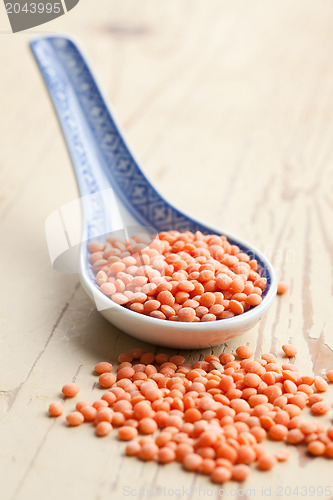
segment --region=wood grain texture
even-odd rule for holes
[[[69,14],[42,27],[53,32],[68,32],[80,38],[147,174],[165,197],[189,213],[252,242],[271,258],[280,277],[292,284],[289,294],[276,300],[270,312],[255,329],[212,351],[233,350],[240,342],[252,345],[258,354],[265,351],[279,352],[280,345],[292,339],[300,353],[297,363],[304,372],[320,373],[325,366],[333,367],[333,235],[333,139],[333,7],[330,0],[258,1],[194,0],[100,0],[96,2],[82,0]],[[69,161],[49,99],[27,45],[32,33],[1,34],[0,38],[1,94],[0,203],[1,250],[0,331],[0,500],[111,499],[138,498],[133,489],[162,488],[160,498],[207,498],[214,487],[205,477],[185,473],[176,465],[145,464],[123,457],[124,445],[113,438],[97,439],[87,427],[68,430],[62,422],[48,419],[45,412],[50,401],[58,398],[61,385],[73,379],[81,385],[81,397],[91,400],[100,396],[91,368],[102,359],[115,360],[119,353],[139,345],[157,352],[156,348],[134,340],[105,321],[94,309],[80,287],[77,276],[55,273],[49,263],[44,234],[44,220],[54,210],[78,196]],[[309,460],[302,451],[292,449],[291,462],[277,467],[272,474],[254,472],[240,491],[234,482],[223,487],[234,498],[278,497],[278,487],[303,487],[330,486],[333,499],[332,463],[323,459]],[[211,350],[185,352],[187,359],[195,360]],[[5,26],[4,12],[0,12],[1,27]],[[277,449],[276,444],[268,442],[266,448]],[[333,401],[332,387],[327,398]],[[66,411],[74,405],[66,401]]]

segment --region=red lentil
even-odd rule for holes
[[[251,347],[247,346],[240,346],[236,349],[236,353],[240,358],[245,359],[247,359],[253,356],[253,351]]]
[[[89,401],[81,400],[76,403],[76,409],[77,411],[81,411],[85,406],[90,406],[90,405]]]
[[[94,369],[96,373],[102,374],[104,373],[111,372],[112,368],[112,364],[111,364],[108,362],[101,362],[97,364]]]
[[[277,440],[282,440],[287,436],[288,432],[288,428],[284,425],[279,424],[275,424],[269,428],[269,435],[272,439]]]
[[[125,451],[127,456],[134,456],[138,455],[139,452],[141,447],[140,448],[140,444],[136,442],[131,442],[127,444]]]
[[[118,431],[118,436],[121,440],[125,440],[125,441],[134,439],[138,434],[138,432],[136,428],[128,425],[124,425],[124,426],[119,428]]]
[[[164,464],[169,463],[176,460],[176,455],[175,451],[170,448],[166,446],[164,447],[160,448],[157,455],[158,459],[159,462]]]
[[[313,455],[319,456],[324,454],[325,452],[326,447],[325,444],[320,441],[316,440],[314,440],[309,443],[307,447],[309,453]]]
[[[311,410],[314,414],[321,415],[327,413],[331,408],[331,406],[327,403],[323,401],[320,401],[315,403],[311,406]]]
[[[57,417],[62,415],[64,411],[64,409],[63,405],[59,402],[54,402],[49,405],[49,415],[53,417]]]
[[[276,465],[277,461],[277,460],[274,456],[268,455],[264,455],[260,457],[258,461],[258,468],[261,470],[270,470]]]
[[[303,433],[300,429],[296,428],[289,430],[286,437],[286,441],[290,444],[297,444],[303,442],[305,437]]]
[[[289,284],[285,282],[281,281],[279,282],[278,283],[277,290],[277,294],[285,294],[289,289]]]
[[[327,434],[330,440],[331,439],[333,442],[333,425],[331,426],[327,429]]]
[[[84,419],[83,415],[79,412],[75,411],[76,412],[69,413],[66,417],[66,419],[69,425],[72,426],[77,426],[83,423]]]
[[[98,436],[103,437],[107,436],[111,431],[112,430],[112,426],[110,422],[104,421],[100,421],[102,422],[97,423],[95,431]]]
[[[150,434],[154,433],[157,429],[157,423],[151,418],[147,417],[142,419],[141,419],[139,423],[139,427],[140,431],[146,434]]]
[[[196,471],[201,465],[203,461],[203,459],[199,454],[195,453],[188,453],[184,458],[183,462],[183,466],[186,470],[191,471]]]
[[[278,450],[275,454],[275,458],[276,458],[278,462],[282,462],[287,461],[290,457],[290,451],[286,449],[280,449],[282,450]]]
[[[99,378],[99,382],[102,387],[107,388],[112,387],[116,380],[116,376],[112,373],[102,373]]]
[[[79,390],[80,392],[80,388],[77,384],[73,383],[67,383],[69,384],[65,384],[62,388],[62,391],[65,396],[71,398],[78,394]]]
[[[231,479],[232,474],[231,470],[225,467],[218,466],[212,471],[211,476],[210,476],[213,482],[218,483],[223,483]]]
[[[331,442],[327,444],[325,450],[325,454],[327,457],[332,459],[333,457],[333,442]]]
[[[103,399],[95,401],[92,405],[96,410],[98,410],[102,408],[108,407],[108,401],[104,400],[106,399]]]
[[[113,419],[114,411],[110,408],[109,407],[105,407],[98,410],[95,419],[95,423],[98,423],[103,421],[111,423],[112,419]]]
[[[296,356],[297,352],[297,347],[291,344],[284,344],[286,345],[282,345],[282,349],[286,355],[286,356],[291,357],[292,357]]]
[[[97,409],[95,407],[88,405],[81,408],[80,412],[81,412],[83,416],[85,421],[90,422],[94,421],[96,417],[97,413]]]
[[[327,391],[328,387],[328,386],[327,382],[322,378],[323,377],[317,376],[314,381],[314,385],[318,392],[323,392]]]
[[[242,464],[237,464],[239,465],[235,465],[232,469],[232,479],[236,481],[245,481],[248,476],[250,472],[250,468],[246,465]]]
[[[153,460],[158,454],[159,449],[158,448],[155,443],[147,443],[142,445],[138,453],[138,457],[142,460],[146,461]]]

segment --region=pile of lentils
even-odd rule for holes
[[[111,235],[105,242],[93,241],[89,243],[90,259],[96,282],[102,293],[118,304],[138,313],[164,320],[187,322],[206,322],[229,318],[239,315],[260,304],[267,286],[267,279],[259,274],[258,263],[236,245],[232,245],[226,237],[214,234],[204,235],[199,230],[195,233],[189,232],[168,231],[159,233],[153,241],[147,240],[147,235],[135,235],[129,240],[124,241]],[[278,286],[278,293],[285,293],[289,286],[282,282]]]
[[[309,455],[333,459],[333,424],[326,429],[318,417],[310,420],[301,416],[304,408],[309,407],[313,416],[317,417],[331,411],[331,405],[325,401],[323,395],[333,380],[333,370],[327,370],[324,376],[303,375],[289,359],[280,365],[275,355],[267,353],[254,361],[252,349],[248,346],[239,346],[234,354],[224,352],[220,356],[208,355],[204,360],[189,364],[181,355],[153,354],[138,348],[119,355],[117,373],[112,373],[113,365],[107,361],[100,362],[95,367],[101,389],[109,389],[94,403],[84,400],[77,401],[75,411],[68,413],[66,419],[69,427],[74,427],[86,422],[94,426],[97,437],[107,437],[115,427],[119,440],[128,441],[125,453],[144,461],[156,461],[163,465],[177,460],[185,470],[208,475],[213,482],[221,484],[229,480],[244,481],[254,466],[263,471],[270,470],[279,462],[288,460],[290,453],[286,446],[270,455],[262,444],[268,439],[287,444],[305,446]],[[63,398],[74,398],[80,390],[78,384],[70,383],[62,387]],[[65,409],[61,402],[54,402],[49,405],[49,416],[56,417],[61,416]],[[298,353],[294,345],[286,344],[282,348],[287,358],[292,358]]]

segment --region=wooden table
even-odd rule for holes
[[[279,276],[291,284],[290,293],[276,299],[268,315],[250,333],[217,348],[184,353],[193,360],[212,352],[233,351],[239,343],[248,343],[259,353],[269,351],[280,353],[280,345],[292,340],[300,352],[296,362],[305,373],[333,366],[332,265],[333,170],[332,157],[333,111],[333,8],[331,0],[314,1],[176,0],[100,0],[96,2],[83,0],[68,14],[32,32],[16,34],[0,33],[1,100],[0,197],[1,249],[0,354],[1,423],[0,454],[0,500],[110,499],[139,498],[139,488],[154,489],[156,498],[216,498],[215,486],[205,477],[184,472],[178,465],[160,466],[123,457],[124,445],[114,438],[96,439],[92,428],[67,429],[63,419],[53,420],[46,416],[49,402],[58,398],[61,385],[75,379],[81,387],[81,397],[93,401],[101,394],[91,370],[98,360],[116,360],[118,353],[139,346],[158,352],[163,350],[136,341],[105,321],[86,298],[76,275],[55,273],[50,264],[44,234],[45,217],[77,196],[74,178],[55,116],[27,43],[36,32],[68,32],[80,38],[146,172],[164,196],[188,212],[256,244],[272,260]],[[290,462],[277,466],[272,473],[254,472],[242,486],[231,482],[224,486],[224,497],[245,498],[314,497],[333,498],[332,462],[320,458],[313,460],[294,447]],[[1,6],[1,28],[8,24]],[[73,408],[73,401],[66,401],[66,412]],[[267,442],[267,448],[274,450],[280,446]],[[332,387],[327,397],[332,401]]]

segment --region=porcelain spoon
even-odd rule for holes
[[[276,294],[277,282],[272,265],[263,254],[247,242],[193,219],[168,203],[156,190],[142,172],[129,147],[109,105],[98,85],[91,69],[76,42],[65,36],[56,35],[37,38],[31,41],[31,48],[43,76],[58,117],[72,161],[82,203],[84,225],[80,253],[80,277],[83,288],[105,318],[122,330],[137,338],[150,343],[176,348],[203,348],[220,344],[252,328],[268,310]],[[139,314],[114,303],[99,290],[95,282],[89,259],[87,241],[118,231],[126,231],[136,227],[150,228],[154,231],[174,230],[224,234],[232,244],[236,244],[258,261],[260,274],[268,279],[261,304],[240,315],[231,318],[209,322],[190,323],[166,321]]]

